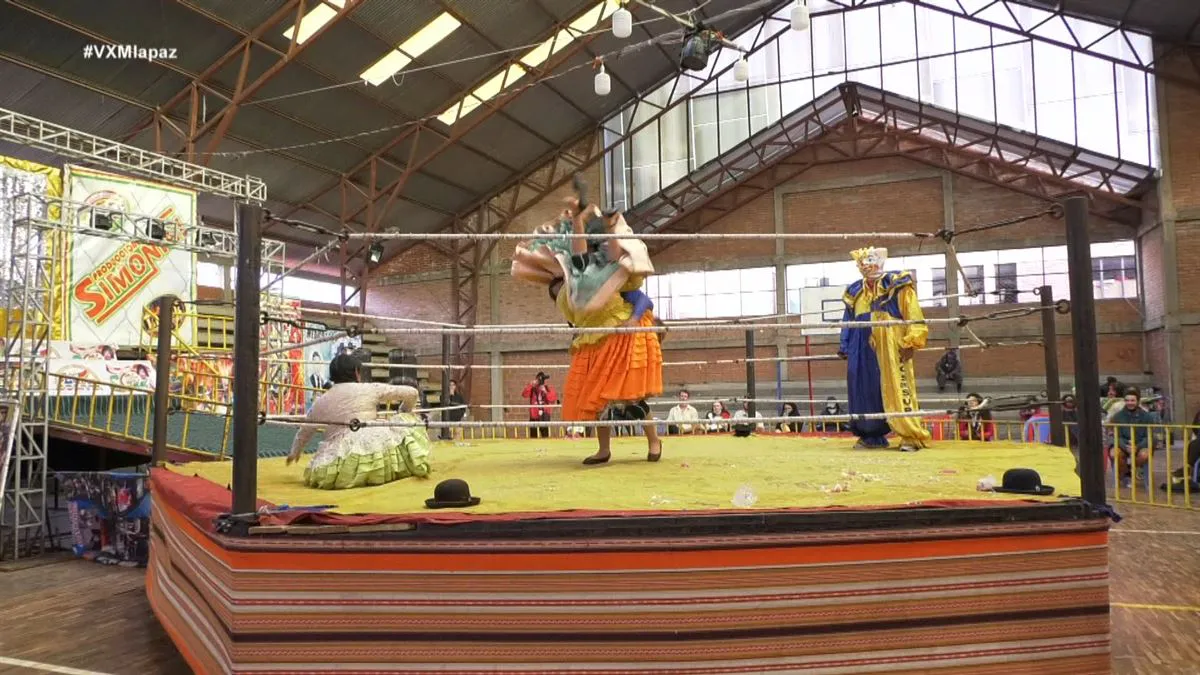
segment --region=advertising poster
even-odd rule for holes
[[[68,337],[73,342],[136,346],[141,340],[144,308],[161,295],[173,295],[186,301],[194,298],[196,261],[193,252],[173,248],[172,243],[183,239],[196,222],[196,192],[123,177],[69,165],[65,176],[69,201],[87,204],[98,208],[80,210],[73,225],[80,230],[96,230],[96,235],[75,232],[70,253]],[[104,235],[113,231],[162,240],[162,245],[141,241],[129,241]],[[193,326],[186,324],[180,327],[180,337],[189,343],[192,338]]]

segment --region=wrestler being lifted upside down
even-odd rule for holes
[[[578,198],[571,200],[558,221],[539,226],[534,239],[516,248],[512,268],[513,277],[545,285],[565,320],[577,328],[650,327],[660,325],[653,316],[653,305],[641,289],[645,277],[654,272],[645,244],[636,238],[620,213],[603,214],[594,206],[584,205],[583,188],[577,181]],[[608,406],[622,406],[634,419],[651,419],[646,399],[663,391],[661,342],[655,332],[630,333],[592,333],[575,335],[570,347],[571,361],[563,392],[563,419],[567,421],[598,420]],[[598,427],[599,452],[585,459],[584,464],[602,464],[610,460],[611,427]],[[647,461],[659,461],[663,445],[652,422],[643,426],[648,442]],[[569,233],[588,234],[610,233],[631,236],[612,239],[565,239],[548,235]]]

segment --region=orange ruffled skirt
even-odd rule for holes
[[[623,401],[636,401],[661,394],[663,390],[662,368],[663,358],[658,333],[644,332],[640,333],[623,333],[608,335],[599,343],[582,346],[573,353],[563,391],[562,419],[566,421],[596,420],[610,402]],[[645,327],[654,325],[653,313],[648,311],[642,316],[639,325]]]

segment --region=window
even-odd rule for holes
[[[1136,296],[1136,256],[1122,256],[1098,257],[1092,259],[1093,283],[1096,299],[1131,297]]]
[[[1151,167],[1159,164],[1153,75],[1145,76],[1142,65],[1153,54],[1150,36],[1134,32],[1117,33],[1100,24],[1075,18],[1045,22],[1043,10],[1017,3],[961,2],[941,0],[920,5],[811,0],[811,29],[798,34],[785,29],[792,6],[787,6],[731,39],[754,52],[750,57],[750,82],[735,82],[731,69],[711,84],[704,81],[736,58],[732,50],[721,50],[711,57],[706,72],[686,73],[662,86],[678,98],[691,93],[690,102],[672,107],[654,133],[640,134],[605,153],[650,158],[662,171],[634,161],[635,172],[615,161],[606,161],[606,169],[627,171],[623,178],[609,177],[610,183],[627,182],[628,209],[676,180],[680,165],[696,169],[760,130],[803,108],[842,82],[858,82],[953,111]],[[1015,23],[1067,44],[1080,38],[1097,56],[1022,36]],[[608,0],[586,14],[585,31],[601,24],[615,9],[615,0]],[[671,102],[650,98],[635,107],[647,118]],[[633,105],[615,116],[627,124],[605,124],[605,128],[627,127]],[[460,114],[453,107],[444,121],[451,124]],[[968,10],[966,5],[993,5],[989,8]]]
[[[947,292],[946,270],[943,266],[932,270],[932,295],[936,297],[946,296]],[[943,299],[937,306],[944,306],[945,302]]]
[[[341,301],[341,288],[339,284],[319,280],[288,276],[271,289],[274,290],[282,286],[282,297],[308,302],[338,305]],[[210,262],[199,262],[196,266],[196,284],[200,286],[223,289],[225,285],[224,273],[226,268],[222,265]],[[230,269],[230,283],[236,282],[236,269]],[[264,286],[270,282],[264,273],[260,283]]]
[[[974,298],[959,298],[959,305],[1015,304],[1039,302],[1034,290],[1044,285],[1050,286],[1056,299],[1070,299],[1066,246],[992,250],[958,253],[962,276],[978,295]],[[1096,299],[1135,298],[1138,294],[1137,281],[1138,273],[1134,241],[1126,240],[1092,244],[1092,275]],[[804,302],[807,291],[831,286],[839,289],[860,278],[854,262],[791,264],[787,269],[787,312],[800,313],[802,306],[814,306],[816,295]],[[946,275],[945,255],[927,255],[890,258],[887,265],[888,271],[908,271],[914,274],[919,296],[926,307],[944,307],[951,288]],[[960,278],[957,284],[958,293],[965,294],[968,286]]]
[[[996,268],[996,289],[999,303],[1004,304],[1014,304],[1018,302],[1017,269],[1016,263],[999,263]]]
[[[768,315],[775,313],[775,270],[772,266],[718,271],[680,272],[649,277],[645,290],[655,304],[655,312],[660,318],[672,320],[727,318]]]

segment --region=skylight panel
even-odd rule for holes
[[[510,65],[508,69],[490,78],[474,90],[462,100],[455,103],[437,117],[448,126],[453,124],[487,101],[497,96],[528,73],[527,68],[538,68],[553,55],[563,50],[572,42],[595,28],[619,9],[619,0],[602,0],[578,17],[566,28],[562,29],[524,54],[519,60],[519,64]]]
[[[345,0],[323,0],[304,15],[298,25],[291,26],[282,33],[291,42],[294,32],[296,35],[295,40],[296,44],[303,44],[337,15],[337,10],[345,7]]]
[[[385,55],[362,73],[360,78],[375,86],[378,86],[407,66],[414,60],[443,40],[462,24],[459,20],[447,12],[444,12],[437,17],[393,50]]]

